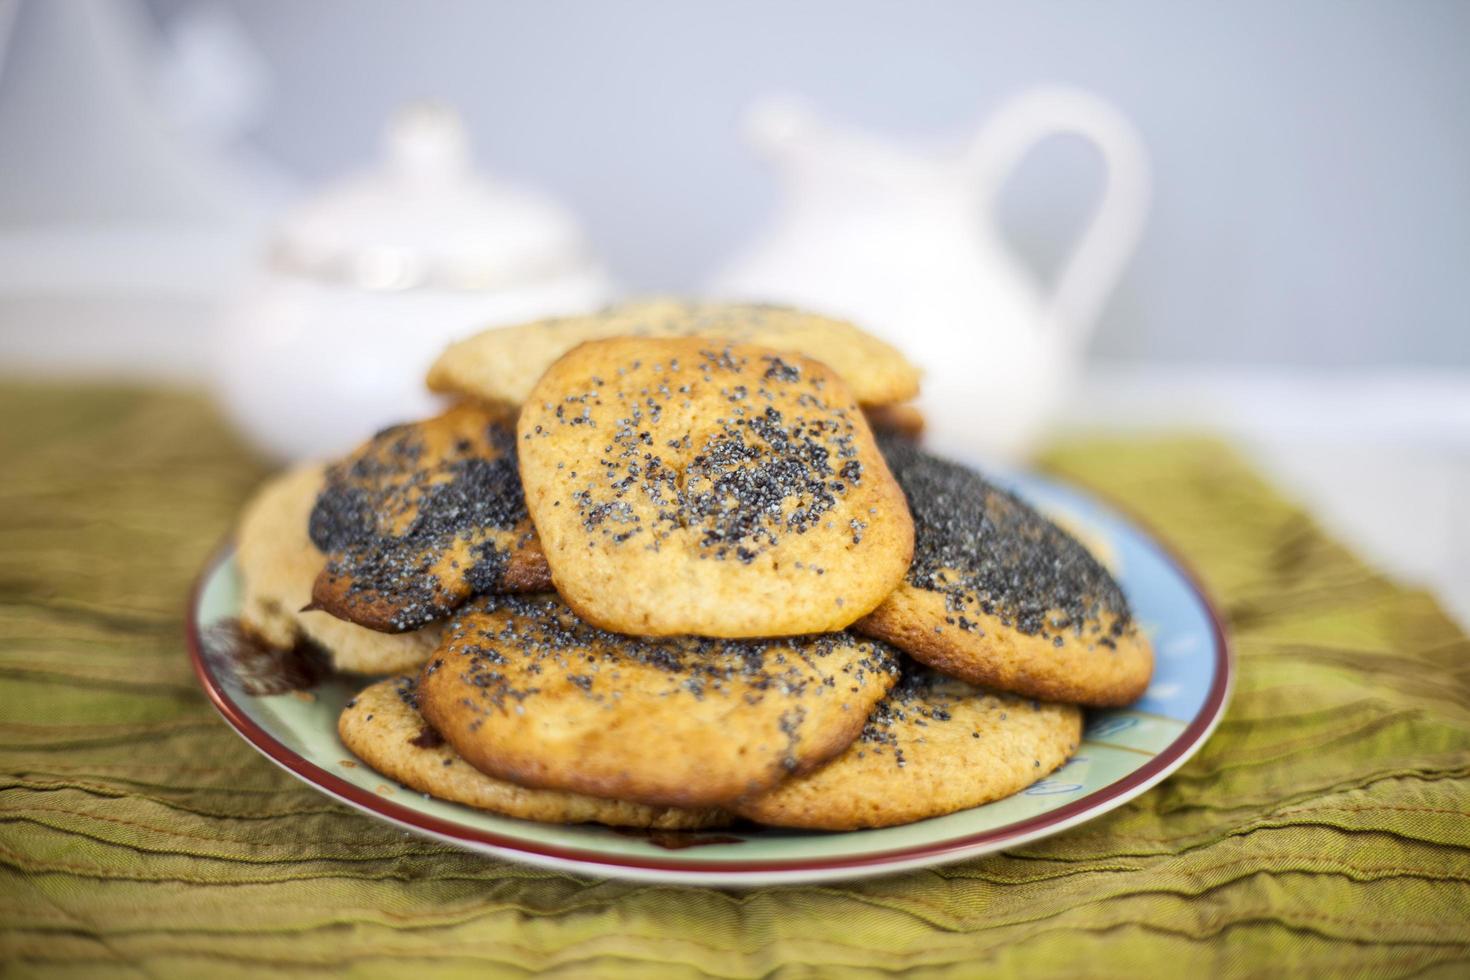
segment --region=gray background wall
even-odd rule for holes
[[[687,287],[760,227],[777,203],[773,175],[740,143],[738,111],[754,96],[775,90],[801,93],[838,118],[891,134],[961,135],[1007,93],[1035,82],[1059,81],[1088,86],[1132,116],[1152,149],[1157,183],[1154,215],[1139,256],[1106,314],[1094,349],[1109,356],[1328,364],[1411,363],[1470,365],[1470,2],[1116,3],[1058,4],[745,0],[716,3],[473,2],[395,3],[336,0],[229,0],[276,77],[269,112],[250,139],[289,169],[316,180],[337,173],[371,153],[382,118],[405,99],[432,95],[458,104],[472,126],[481,156],[500,172],[544,185],[576,207],[620,278],[650,289]],[[1010,190],[1004,216],[1013,239],[1039,268],[1055,261],[1080,221],[1097,179],[1085,148],[1059,140],[1041,150]],[[191,0],[149,0],[150,10],[164,24]]]

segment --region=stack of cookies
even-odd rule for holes
[[[338,725],[345,746],[379,772],[422,793],[524,819],[669,829],[712,827],[743,819],[776,826],[834,830],[894,825],[964,809],[1018,792],[1064,763],[1080,741],[1083,706],[1125,705],[1144,692],[1153,657],[1114,578],[1077,539],[980,475],[921,449],[917,372],[898,351],[847,323],[783,308],[655,302],[483,333],[449,348],[431,370],[429,386],[457,399],[442,415],[382,431],[344,460],[289,471],[260,490],[241,522],[238,552],[247,587],[243,624],[263,642],[320,646],[342,672],[386,676],[349,702]]]

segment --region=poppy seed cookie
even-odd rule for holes
[[[578,614],[604,628],[640,635],[779,636],[839,630],[876,607],[901,581],[911,558],[913,529],[904,500],[846,386],[826,366],[799,356],[744,345],[713,345],[704,339],[622,339],[586,342],[553,365],[537,385],[518,422],[520,469],[528,504],[557,589]]]
[[[486,592],[543,590],[549,586],[549,573],[528,516],[518,476],[513,412],[464,402],[429,420],[388,428],[328,470],[325,485],[310,516],[310,537],[328,559],[312,591],[316,606],[353,623],[386,632],[406,632],[445,616],[472,595]]]
[[[688,809],[649,806],[553,790],[525,788],[485,774],[472,767],[428,725],[417,709],[417,678],[410,676],[385,679],[365,689],[349,702],[339,718],[338,731],[344,745],[372,769],[416,791],[445,800],[512,817],[554,823],[594,822],[613,826],[656,829],[701,829],[728,825],[730,814],[714,808]]]
[[[1127,705],[1142,695],[1152,675],[1153,659],[1149,642],[1134,623],[1128,601],[1111,575],[1080,543],[1014,496],[960,465],[932,456],[907,439],[884,437],[883,452],[907,496],[916,526],[915,558],[903,584],[870,615],[853,625],[856,631],[886,640],[939,671],[990,688],[1050,700],[1097,706]]]
[[[827,364],[846,381],[859,403],[866,405],[886,405],[911,399],[918,393],[919,373],[898,350],[847,322],[780,306],[683,302],[669,299],[654,299],[611,307],[590,315],[558,318],[488,330],[451,346],[438,359],[427,376],[430,389],[511,404],[527,402],[534,382],[554,361],[582,342],[621,336],[666,337],[700,336],[730,343],[746,343],[806,356]]]
[[[1082,712],[1077,706],[1039,702],[1010,695],[990,693],[961,681],[910,665],[900,683],[881,701],[856,741],[838,757],[810,773],[790,779],[766,793],[737,804],[737,814],[769,825],[822,830],[846,830],[898,825],[958,811],[1012,795],[1051,773],[1075,752],[1081,738]]]
[[[883,644],[841,632],[776,640],[723,641],[691,637],[642,639],[603,631],[581,620],[554,596],[500,596],[479,598],[459,611],[447,628],[443,644],[422,669],[418,698],[423,715],[476,769],[518,784],[652,804],[690,807],[717,805],[767,789],[789,775],[806,771],[842,751],[861,730],[871,710],[897,678],[897,655]]]
[[[236,535],[236,557],[245,583],[240,619],[250,634],[276,648],[289,649],[302,637],[328,652],[335,669],[362,674],[388,674],[416,668],[434,651],[440,639],[438,623],[397,635],[384,634],[336,618],[324,612],[302,609],[310,602],[313,585],[326,560],[307,536],[308,519],[323,482],[323,467],[312,463],[278,474],[261,487],[245,508]]]

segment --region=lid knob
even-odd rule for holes
[[[384,134],[384,147],[388,167],[400,177],[410,180],[449,180],[462,178],[471,171],[471,156],[468,135],[461,116],[450,107],[439,103],[425,102],[410,105],[396,112],[389,121]]]
[[[271,268],[280,273],[370,291],[434,290],[489,291],[544,284],[554,278],[585,273],[591,268],[576,221],[562,206],[533,190],[491,178],[474,169],[467,130],[458,113],[444,104],[419,103],[394,113],[384,130],[378,165],[333,182],[284,217],[271,249]]]

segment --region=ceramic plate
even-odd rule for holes
[[[1113,567],[1156,651],[1156,675],[1144,698],[1128,709],[1090,712],[1080,750],[1065,766],[1013,797],[965,811],[896,828],[839,833],[816,833],[749,828],[679,835],[649,835],[588,825],[548,825],[502,817],[419,795],[358,764],[337,738],[336,721],[343,704],[366,682],[349,676],[329,676],[306,692],[252,697],[220,656],[206,656],[210,628],[237,615],[242,588],[232,549],[226,549],[205,568],[192,597],[188,627],[191,657],[202,686],[230,726],[271,761],[343,803],[412,831],[492,856],[590,875],[675,883],[734,886],[838,880],[933,865],[989,853],[1062,831],[1114,809],[1160,782],[1196,752],[1218,724],[1231,689],[1233,664],[1218,617],[1190,574],[1156,541],[1117,512],[1081,492],[1031,475],[1004,480],[1026,499],[1073,530]]]

